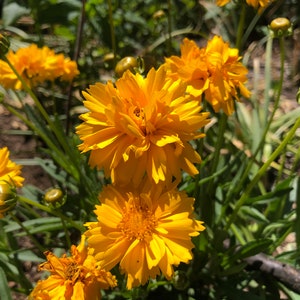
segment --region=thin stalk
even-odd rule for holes
[[[260,140],[260,142],[257,148],[253,154],[243,174],[243,175],[236,188],[232,190],[232,192],[227,196],[227,200],[233,198],[233,193],[234,193],[238,194],[242,189],[246,179],[247,179],[254,162],[256,161],[258,153],[260,152],[263,147],[264,146],[266,137],[269,130],[272,122],[274,118],[276,112],[279,105],[280,97],[282,90],[283,83],[284,69],[285,52],[284,45],[284,39],[285,38],[281,37],[279,43],[280,41],[280,56],[281,64],[280,75],[280,79],[276,97],[275,98],[273,109],[270,117],[264,129],[264,131]]]
[[[56,210],[51,209],[51,208],[44,205],[38,203],[25,197],[21,196],[19,196],[18,199],[21,202],[26,203],[39,209],[53,215],[58,217],[68,223],[73,227],[81,232],[84,230],[84,227],[75,222],[71,219],[67,217],[60,212]]]
[[[33,100],[36,106],[49,126],[56,136],[61,145],[64,149],[67,153],[69,149],[65,137],[64,137],[54,124],[50,118],[48,114],[36,96],[31,89],[20,75],[15,68],[7,58],[8,57],[4,56],[2,58],[9,66],[21,82],[24,89],[30,96]]]
[[[168,41],[167,45],[168,49],[168,54],[170,55],[172,51],[172,20],[171,14],[172,10],[172,0],[168,0]]]
[[[217,140],[215,150],[213,155],[213,159],[212,164],[210,168],[210,173],[213,174],[216,172],[218,166],[220,155],[221,150],[224,143],[224,134],[228,117],[224,112],[221,116],[219,123],[219,127]],[[206,193],[208,197],[207,201],[204,202],[202,209],[205,223],[210,227],[213,223],[215,211],[214,206],[215,202],[215,198],[213,194],[214,188],[214,180],[210,180],[208,184],[207,191]]]
[[[273,161],[281,154],[283,150],[287,145],[293,137],[295,133],[298,129],[300,125],[300,118],[298,118],[293,126],[284,139],[281,143],[271,155],[269,158],[258,171],[246,188],[244,192],[236,204],[234,210],[231,215],[226,225],[225,231],[229,229],[236,218],[237,214],[239,210],[244,204],[248,197],[250,193],[254,187],[265,173]]]
[[[269,93],[271,89],[271,74],[272,74],[271,70],[272,52],[273,42],[273,38],[269,33],[269,36],[267,40],[266,49],[265,71],[264,90],[264,114],[262,122],[263,126],[266,126],[268,118],[269,111],[270,105],[270,97]]]
[[[238,26],[237,35],[236,44],[236,48],[238,48],[241,52],[242,43],[242,39],[244,31],[245,22],[246,12],[246,4],[244,3],[242,3],[242,7],[241,9],[239,22]]]
[[[82,0],[81,12],[77,29],[76,40],[74,51],[73,60],[77,63],[78,61],[81,45],[82,36],[84,23],[85,21],[85,6],[86,0]],[[66,133],[67,137],[69,135],[70,125],[70,113],[72,96],[73,84],[73,80],[72,80],[69,85],[68,90],[67,104],[66,111]]]
[[[33,243],[38,249],[42,254],[45,250],[44,248],[38,241],[30,232],[16,216],[11,212],[9,213],[13,220],[25,231],[27,236],[30,237],[30,238]]]
[[[114,57],[113,59],[114,67],[116,66],[117,57],[116,40],[114,25],[113,14],[112,1],[110,0],[108,0],[109,19],[110,28],[110,32],[112,48]]]

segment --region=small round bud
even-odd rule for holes
[[[8,51],[10,47],[10,43],[9,41],[4,35],[0,34],[0,55],[5,55]]]
[[[291,22],[286,18],[281,17],[273,20],[270,24],[269,28],[273,31],[274,37],[278,37],[287,36],[291,34],[292,29]]]
[[[173,286],[178,290],[185,290],[188,286],[189,284],[188,279],[186,273],[180,270],[176,270],[174,274],[172,280]]]
[[[138,62],[136,58],[129,56],[120,60],[117,64],[115,68],[115,72],[118,77],[121,77],[125,71],[130,70],[132,73],[137,67],[138,69]]]
[[[63,192],[58,188],[52,188],[47,191],[46,192],[44,196],[44,200],[46,203],[46,204],[54,206],[56,208],[62,206],[65,202],[66,198]]]

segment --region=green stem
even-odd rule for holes
[[[300,125],[300,118],[298,118],[294,125],[288,133],[287,135],[281,143],[271,155],[269,158],[258,171],[246,188],[244,192],[236,204],[234,210],[231,215],[226,225],[225,231],[229,229],[231,225],[235,220],[238,212],[241,207],[243,206],[249,195],[252,190],[257,183],[260,179],[266,172],[270,165],[278,156],[282,152],[289,142],[293,137],[295,133],[298,129]]]
[[[22,85],[24,89],[30,96],[33,100],[36,106],[49,126],[56,136],[61,145],[67,153],[69,149],[69,148],[65,138],[66,137],[62,135],[60,131],[54,124],[50,118],[48,114],[36,96],[31,89],[27,84],[20,74],[19,74],[15,68],[7,58],[8,57],[4,56],[2,58],[9,66],[15,74],[22,84]]]
[[[111,41],[114,58],[113,57],[114,67],[116,66],[117,57],[116,40],[114,25],[113,14],[112,1],[110,0],[108,0],[109,17],[110,31]]]
[[[280,43],[280,57],[281,63],[280,76],[280,80],[272,112],[270,117],[266,125],[258,146],[252,156],[247,166],[239,183],[235,189],[234,189],[227,195],[226,200],[234,198],[233,193],[238,194],[242,189],[245,182],[249,175],[249,173],[252,167],[254,162],[257,160],[257,156],[262,149],[265,143],[266,137],[269,130],[272,122],[274,118],[276,112],[279,105],[280,97],[282,90],[283,83],[284,69],[285,52],[283,40],[282,36],[279,41]],[[224,208],[223,212],[227,211]],[[226,202],[230,204],[230,201]]]
[[[18,197],[18,198],[20,202],[26,203],[39,209],[53,215],[58,217],[70,224],[73,227],[81,232],[86,229],[84,227],[84,226],[79,224],[75,222],[71,219],[67,217],[60,212],[56,210],[51,209],[51,208],[44,205],[38,203],[25,197],[21,196]]]
[[[237,34],[236,44],[236,48],[238,48],[241,52],[242,43],[242,39],[244,31],[245,22],[246,12],[246,4],[244,3],[242,3],[242,6],[240,16],[238,27]]]
[[[171,55],[172,49],[172,18],[171,14],[172,10],[172,0],[168,0],[168,44],[167,42],[168,50],[168,54]]]
[[[270,93],[269,95],[271,88],[271,75],[272,73],[271,68],[272,54],[273,38],[271,34],[270,33],[267,40],[266,49],[265,72],[264,89],[264,114],[262,122],[263,126],[266,126],[268,118],[269,111],[270,105]]]
[[[22,222],[11,212],[9,213],[10,215],[13,219],[26,233],[28,237],[30,237],[31,240],[41,253],[42,253],[46,250],[44,248],[30,232],[25,226],[23,226]]]

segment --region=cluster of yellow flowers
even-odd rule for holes
[[[145,77],[128,70],[114,83],[110,81],[105,84],[97,83],[82,93],[85,99],[84,106],[89,110],[79,117],[84,121],[77,128],[77,132],[82,142],[78,148],[83,152],[90,152],[89,164],[93,167],[103,169],[106,177],[111,179],[111,184],[104,187],[99,196],[99,203],[94,210],[98,221],[85,224],[87,230],[83,233],[80,245],[71,247],[71,256],[63,255],[60,259],[48,250],[45,254],[48,261],[40,265],[40,269],[49,271],[50,275],[47,279],[39,281],[28,299],[46,300],[53,299],[101,299],[100,289],[117,286],[116,279],[109,271],[117,265],[126,277],[128,289],[141,285],[161,274],[170,280],[174,274],[174,267],[191,261],[193,245],[192,239],[205,229],[203,222],[196,220],[193,204],[195,199],[191,198],[177,187],[183,171],[194,177],[199,171],[194,165],[201,162],[201,157],[195,150],[191,142],[204,137],[203,128],[209,123],[208,112],[202,112],[201,103],[206,99],[217,113],[221,109],[228,115],[234,111],[234,100],[239,100],[238,92],[248,98],[249,92],[245,86],[247,69],[241,64],[237,49],[233,49],[219,37],[214,37],[205,48],[199,48],[194,41],[184,39],[181,49],[181,56],[173,56],[165,59],[165,63],[156,70],[152,68]],[[68,68],[60,73],[48,72],[54,64],[49,60],[45,60],[44,71],[36,70],[41,66],[30,59],[28,65],[23,63],[23,68],[18,67],[18,60],[13,61],[13,54],[9,53],[10,58],[18,71],[32,84],[39,82],[42,78],[51,80],[58,76],[65,78],[74,72],[74,68]],[[14,183],[20,187],[21,182],[17,168],[15,173],[10,175],[8,167],[4,167],[0,178],[14,179]],[[18,81],[7,80],[8,85],[20,88]],[[41,58],[49,50],[45,48],[39,54]],[[2,156],[6,158],[4,164],[9,165],[6,152]]]
[[[11,49],[7,54],[7,58],[13,66],[17,72],[19,74],[29,87],[33,87],[45,81],[53,81],[58,78],[63,81],[70,81],[79,73],[76,62],[64,57],[64,54],[57,54],[46,46],[39,48],[34,44],[32,44],[27,47],[18,49],[15,53]],[[18,90],[23,89],[22,83],[6,61],[0,60],[0,83],[4,88]]]

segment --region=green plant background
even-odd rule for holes
[[[297,102],[297,91],[299,84],[299,64],[296,51],[300,43],[294,35],[277,39],[272,37],[268,26],[275,17],[287,17],[292,21],[295,33],[299,32],[300,7],[297,1],[276,1],[260,14],[242,1],[234,1],[223,7],[217,7],[213,1],[156,1],[152,0],[118,1],[89,0],[85,1],[32,0],[20,1],[1,1],[1,33],[9,36],[12,50],[31,43],[48,46],[77,60],[81,74],[69,85],[58,82],[37,87],[32,93],[37,96],[34,105],[29,105],[24,100],[30,91],[15,93],[0,88],[2,106],[26,125],[27,130],[3,131],[0,123],[0,147],[6,146],[1,142],[1,135],[25,136],[38,142],[32,157],[16,160],[26,166],[37,165],[43,169],[53,187],[58,187],[66,194],[66,200],[62,207],[48,207],[42,202],[46,187],[28,183],[21,189],[19,205],[5,218],[0,220],[0,300],[24,299],[34,285],[33,274],[24,265],[29,262],[34,266],[44,261],[43,251],[49,249],[58,255],[67,251],[72,243],[77,243],[84,229],[82,224],[95,219],[93,212],[98,193],[106,182],[101,171],[91,170],[87,163],[88,157],[80,154],[77,148],[79,141],[73,130],[79,122],[78,115],[83,111],[81,92],[90,84],[115,78],[114,67],[119,59],[126,56],[143,57],[146,69],[157,67],[164,61],[164,57],[179,53],[180,43],[184,36],[195,40],[201,45],[205,45],[208,38],[215,34],[220,35],[234,47],[238,47],[244,63],[249,69],[249,87],[252,93],[251,99],[236,105],[236,113],[230,117],[210,111],[213,125],[206,128],[206,138],[195,145],[203,158],[197,178],[184,175],[180,188],[196,199],[195,210],[201,220],[205,221],[207,230],[195,239],[194,260],[188,265],[180,265],[173,280],[169,282],[161,278],[127,292],[123,277],[118,274],[118,269],[113,270],[119,279],[118,289],[103,292],[103,299],[284,299],[300,299],[298,292],[286,283],[282,283],[275,276],[250,267],[247,258],[261,254],[299,269],[300,222],[299,215],[300,200],[299,175],[299,122],[300,109]]]

